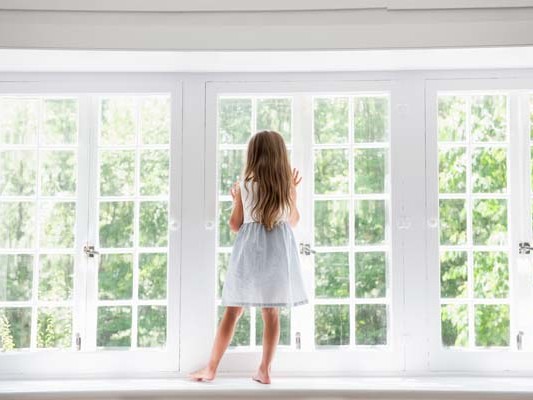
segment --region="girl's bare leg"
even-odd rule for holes
[[[280,336],[280,329],[279,312],[278,308],[262,308],[263,328],[263,351],[261,363],[257,372],[253,377],[254,380],[264,384],[271,384],[270,373],[271,365]]]
[[[215,377],[218,366],[222,357],[233,337],[236,325],[243,312],[243,307],[227,307],[218,328],[208,365],[205,367],[188,375],[189,378],[199,381],[212,381]]]

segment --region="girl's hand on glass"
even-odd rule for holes
[[[294,196],[296,195],[296,191],[297,187],[300,183],[302,179],[302,178],[299,173],[299,170],[295,168],[294,167],[292,171],[291,190],[291,195]]]
[[[239,181],[236,181],[232,186],[230,189],[230,193],[232,197],[233,201],[240,197],[240,188]]]

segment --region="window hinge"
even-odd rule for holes
[[[80,333],[76,333],[75,340],[76,345],[76,349],[77,351],[81,351],[81,345],[82,341]]]

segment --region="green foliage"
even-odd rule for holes
[[[475,148],[473,152],[472,167],[473,192],[496,193],[502,193],[506,191],[507,183],[507,152],[506,148]]]
[[[0,248],[30,248],[34,246],[35,228],[35,202],[31,201],[19,201],[15,202],[0,202],[0,221],[3,221],[0,225]]]
[[[317,253],[315,256],[315,298],[344,298],[349,297],[349,258],[347,253]]]
[[[31,307],[11,307],[0,309],[0,338],[2,346],[5,351],[17,349],[30,348],[31,311]]]
[[[138,315],[138,347],[164,347],[166,343],[166,306],[139,306]]]
[[[377,193],[385,193],[385,184],[387,173],[387,150],[383,149],[354,149],[354,164],[355,170],[354,179],[355,183],[354,192],[358,194]]]
[[[134,145],[136,134],[136,108],[134,98],[130,97],[111,97],[101,99],[101,108],[100,145]]]
[[[466,243],[466,215],[465,200],[459,199],[440,199],[439,202],[440,239],[440,243],[444,245],[457,245]]]
[[[168,144],[170,140],[170,127],[171,123],[170,100],[170,96],[166,95],[164,96],[149,96],[142,99],[140,107],[141,137],[141,142],[144,144]]]
[[[466,141],[466,98],[457,96],[439,96],[438,101],[438,131],[439,141]]]
[[[315,143],[321,144],[328,143],[344,143],[348,142],[349,124],[348,126],[349,98],[334,97],[332,98],[315,98],[314,103],[314,131]]]
[[[139,255],[139,287],[138,294],[140,299],[165,299],[167,291],[167,254],[161,253],[148,253]]]
[[[100,242],[100,247],[104,248],[109,247],[131,247],[133,244],[133,217],[134,203],[130,201],[114,201],[110,202],[100,202],[100,214],[99,218],[100,224],[100,232],[99,236]]]
[[[139,239],[139,245],[142,247],[163,247],[167,246],[168,240],[168,207],[167,202],[144,201],[140,203],[140,216]]]
[[[0,120],[0,143],[5,144],[31,144],[36,143],[39,123],[40,101],[36,99],[3,97],[0,101],[0,108],[2,111],[2,118]]]
[[[488,305],[484,304],[475,306],[475,323],[476,339],[475,341],[477,346],[509,346],[510,336],[509,305]]]
[[[0,351],[10,351],[15,348],[15,344],[9,320],[3,311],[4,310],[0,310]]]
[[[315,305],[315,346],[349,345],[350,333],[349,308],[348,305]]]
[[[38,313],[37,330],[37,346],[40,348],[68,348],[72,346],[72,316],[70,308],[40,308]]]
[[[257,130],[273,130],[278,132],[283,136],[287,143],[291,142],[292,103],[291,98],[264,98],[257,100]]]
[[[72,300],[73,286],[74,266],[75,260],[73,255],[51,254],[49,255],[41,255],[39,261],[40,266],[39,275],[39,292],[38,296],[39,300],[55,301],[68,300]]]
[[[131,299],[133,288],[133,256],[130,254],[101,254],[98,274],[98,298],[102,300],[112,300]]]
[[[229,195],[231,187],[239,178],[243,178],[243,170],[245,162],[245,150],[219,150],[218,165],[218,186],[220,195]]]
[[[356,297],[361,298],[378,298],[386,296],[387,286],[387,254],[384,252],[355,252],[355,283]]]
[[[507,243],[507,203],[505,199],[481,199],[473,201],[473,238],[474,244],[485,245],[503,245]]]
[[[504,141],[507,136],[507,96],[503,95],[481,95],[472,97],[471,117],[472,133],[472,139],[476,141]]]
[[[384,200],[355,200],[354,204],[355,232],[355,244],[377,244],[385,242],[385,231],[386,205]]]
[[[349,208],[348,201],[342,200],[337,201],[333,200],[315,201],[315,206],[314,215],[315,213],[314,224],[315,244],[318,246],[333,246],[348,245],[348,239]]]
[[[131,307],[127,306],[103,306],[98,307],[97,328],[97,346],[102,347],[130,347],[131,343],[131,326],[132,322]]]
[[[48,196],[63,196],[76,195],[77,166],[76,153],[74,150],[66,150],[54,151],[40,151],[41,166],[40,170],[41,178],[41,194]]]
[[[466,297],[467,295],[468,278],[467,267],[467,252],[463,251],[449,251],[441,253],[440,261],[441,291],[441,298],[453,298]]]
[[[41,230],[40,241],[41,247],[48,248],[73,248],[76,222],[76,202],[41,202],[40,212],[41,224]]]
[[[78,126],[78,101],[75,99],[46,99],[44,102],[44,108],[43,141],[47,144],[76,144],[77,140]]]
[[[377,142],[383,142],[388,139],[389,121],[389,101],[387,96],[379,97],[354,97],[354,121],[355,125],[354,130],[355,136],[354,140],[359,143],[364,142],[368,143]]]
[[[464,193],[466,190],[466,147],[452,147],[451,148],[439,150],[439,193]]]
[[[252,100],[249,98],[224,98],[219,100],[218,113],[218,125],[219,139],[220,143],[225,143],[242,144],[246,143],[252,132],[252,120],[251,116],[252,112]]]
[[[474,291],[475,297],[482,298],[505,298],[509,296],[509,264],[507,254],[503,252],[474,252]]]
[[[110,151],[106,150],[99,152],[100,158],[99,162],[100,168],[100,196],[112,196],[131,195],[135,194],[135,189],[134,185],[135,177],[135,150],[114,150]]]
[[[29,255],[0,255],[0,301],[27,301],[31,299],[32,291],[33,265],[33,256]]]
[[[0,152],[0,195],[4,195],[27,196],[35,194],[36,188],[37,158],[37,152],[33,150],[4,150]]]
[[[347,194],[349,181],[348,175],[349,169],[348,150],[344,149],[327,149],[323,150],[315,150],[314,165],[314,172],[315,194]]]
[[[441,306],[441,320],[442,340],[443,346],[454,347],[466,347],[468,344],[468,309],[466,305],[460,305],[450,304]]]
[[[385,345],[387,342],[387,306],[383,304],[359,304],[355,306],[356,322],[356,343],[360,345]]]
[[[163,195],[168,194],[169,184],[169,163],[170,159],[168,150],[146,150],[141,151],[140,160],[140,195]]]

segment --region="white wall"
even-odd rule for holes
[[[263,6],[247,6],[248,2],[241,0],[178,2],[173,5],[167,0],[154,0],[150,2],[127,2],[123,0],[95,1],[78,1],[74,7],[61,0],[0,0],[0,48],[110,49],[183,50],[366,49],[497,46],[512,46],[533,45],[533,2],[529,0],[448,0],[354,0],[351,9],[337,9],[348,6],[346,1],[331,0],[331,5],[322,0],[307,1],[297,0],[262,2]],[[234,11],[220,12],[221,6],[216,4],[225,4]],[[143,9],[152,11],[130,11]]]

